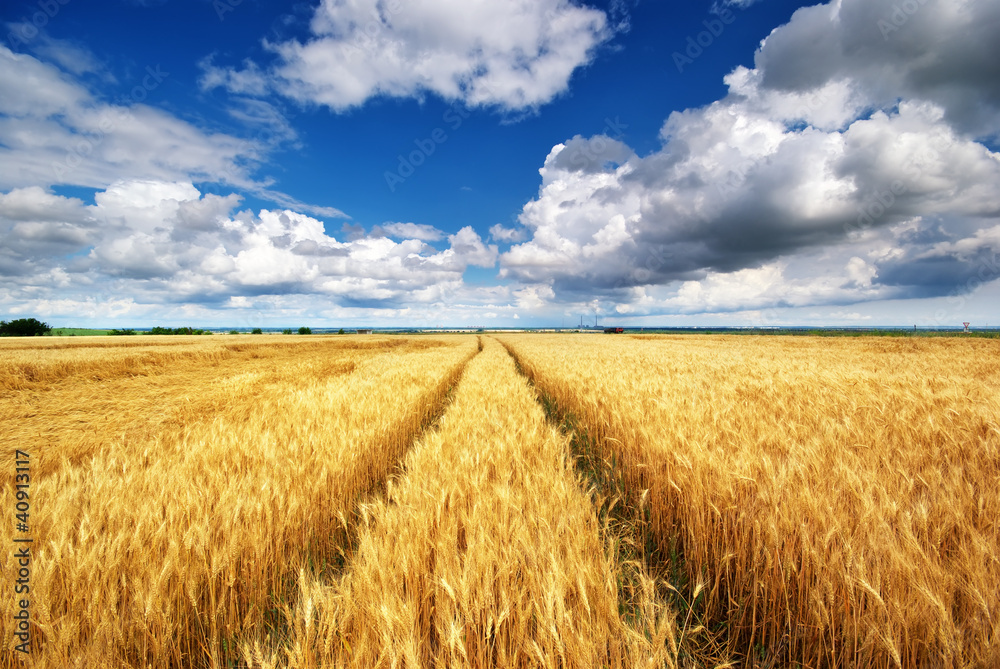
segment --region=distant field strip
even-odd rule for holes
[[[260,341],[240,340],[218,338],[130,338],[127,346],[110,339],[88,338],[85,344],[39,351],[18,340],[0,343],[0,417],[3,439],[0,506],[13,509],[13,448],[28,450],[33,457],[31,534],[35,540],[31,596],[34,667],[224,667],[237,657],[238,637],[280,632],[282,604],[293,594],[298,566],[336,563],[360,496],[383,482],[426,425],[438,414],[449,390],[478,346],[475,337],[423,338],[271,337]],[[21,666],[11,632],[13,597],[0,598],[0,667]],[[12,551],[0,552],[0,571],[12,574]],[[4,522],[0,535],[6,547],[12,546],[13,524]]]
[[[694,612],[712,634],[727,640],[731,657],[749,665],[829,667],[1000,667],[1000,345],[985,340],[785,340],[739,337],[569,337],[554,335],[502,336],[536,386],[589,435],[604,458],[624,473],[635,504],[645,490],[661,562],[683,569],[689,589],[703,581],[706,593]]]
[[[0,340],[0,427],[13,444],[45,443],[46,456],[36,474],[49,473],[68,459],[72,463],[123,442],[139,442],[152,439],[168,425],[180,426],[241,404],[236,387],[267,389],[277,384],[288,390],[350,372],[364,359],[387,347],[397,347],[402,341],[377,340],[372,342],[318,340],[296,341],[290,337],[274,343],[233,342],[231,338],[172,337],[164,343],[163,337],[92,338],[70,342],[47,338]],[[1,470],[0,479],[10,472]]]
[[[619,614],[618,571],[613,550],[603,541],[591,497],[586,493],[569,457],[566,438],[548,424],[536,398],[504,349],[492,339],[484,339],[484,351],[470,362],[438,427],[426,433],[406,457],[404,474],[392,481],[386,498],[366,505],[358,546],[339,579],[323,579],[302,571],[297,607],[289,611],[292,640],[278,652],[260,643],[245,645],[247,663],[257,667],[575,667],[674,667],[677,653],[673,614],[653,597],[654,584],[647,580],[638,618],[644,625],[634,629]]]

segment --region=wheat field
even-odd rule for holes
[[[1000,347],[988,340],[669,337],[577,338],[535,336],[504,339],[536,386],[576,423],[596,457],[615,461],[628,495],[648,498],[650,529],[658,549],[650,561],[688,584],[704,583],[704,598],[692,610],[729,656],[767,666],[842,667],[1000,667]]]
[[[160,346],[155,338],[136,338],[134,345],[75,345],[65,349],[1,349],[8,380],[0,408],[5,443],[3,508],[13,509],[13,448],[33,454],[32,535],[36,543],[30,592],[36,667],[226,666],[239,637],[274,627],[299,565],[333,563],[343,554],[340,538],[351,528],[357,497],[381,484],[415,436],[436,413],[466,360],[477,350],[474,338],[409,340],[312,338],[301,344],[290,338],[234,343],[223,338],[187,337]],[[9,627],[14,601],[3,598],[4,666],[18,666]],[[4,551],[0,560],[4,574],[12,571],[12,551]],[[10,547],[11,523],[2,530]]]
[[[671,612],[655,600],[653,584],[646,584],[639,621],[649,627],[633,628],[619,616],[616,554],[607,550],[586,486],[573,469],[565,437],[548,424],[525,379],[517,374],[513,361],[498,343],[487,339],[482,353],[470,363],[439,426],[418,442],[405,460],[404,475],[394,478],[385,499],[363,506],[364,525],[348,571],[329,583],[302,575],[297,607],[290,620],[294,632],[288,657],[265,660],[248,647],[245,658],[267,667],[390,666],[527,667],[676,666],[676,632]]]
[[[31,452],[31,656],[14,651],[12,587],[0,601],[0,667],[220,667],[310,669],[322,667],[1000,667],[1000,346],[990,340],[508,334],[419,336],[97,337],[0,340],[0,506],[13,515],[15,448]],[[14,574],[12,521],[0,528],[0,571]]]

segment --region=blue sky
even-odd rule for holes
[[[778,0],[670,3],[647,0],[332,0],[295,5],[259,0],[77,2],[6,2],[0,10],[0,264],[0,317],[36,316],[56,325],[102,326],[570,325],[585,317],[622,325],[953,325],[1000,323],[1000,156],[996,153],[1000,103],[1000,5],[962,0],[843,0],[820,5]]]

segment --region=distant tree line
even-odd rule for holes
[[[41,322],[34,318],[26,318],[9,321],[0,321],[0,336],[43,336],[49,334],[52,329],[48,324]]]
[[[194,329],[190,327],[183,327],[173,328],[156,326],[150,329],[147,333],[154,335],[193,335],[212,334],[212,330]],[[134,335],[139,333],[132,329],[124,329],[122,330],[112,330],[110,334],[117,335]],[[313,333],[310,327],[299,327],[298,334],[306,335]],[[249,334],[258,335],[264,334],[263,329],[258,327],[251,330]],[[234,335],[246,333],[233,329],[228,331],[228,333]],[[282,334],[293,334],[293,330],[289,329],[283,329]]]
[[[198,335],[211,334],[211,332],[203,329],[194,329],[189,327],[169,328],[157,326],[149,330],[149,334],[156,335]]]
[[[34,318],[27,318],[9,321],[0,321],[0,336],[41,336],[51,334],[53,329],[49,325]],[[153,335],[212,335],[212,331],[204,329],[197,329],[190,327],[179,327],[175,328],[156,326],[144,332]],[[121,329],[111,329],[108,333],[115,336],[131,336],[144,333],[131,328],[123,328]],[[304,326],[297,329],[299,335],[309,335],[313,334],[311,327]],[[263,330],[258,327],[252,329],[251,333],[256,335],[263,334]],[[290,328],[282,329],[282,334],[293,334],[294,331]],[[236,330],[230,330],[229,334],[241,334]],[[345,334],[345,330],[341,328],[338,334]]]

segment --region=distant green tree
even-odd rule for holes
[[[25,319],[17,319],[9,322],[5,321],[0,321],[0,336],[42,336],[50,333],[52,329],[48,324],[41,322],[34,318],[29,318]]]
[[[313,333],[312,332],[311,328],[303,326],[298,329],[298,334],[303,335],[310,335]]]
[[[136,331],[133,329],[112,329],[110,332],[111,335],[120,336],[125,336],[136,335]]]
[[[197,330],[190,327],[166,328],[168,327],[154,326],[149,332],[149,334],[158,335],[197,335],[204,334],[206,331],[199,329]]]
[[[241,334],[238,331],[234,329],[235,330],[230,330],[228,334],[233,335]]]
[[[252,334],[256,335],[263,334],[263,333],[262,329],[258,327],[259,328],[254,328],[251,333]]]
[[[338,332],[338,334],[345,334],[345,330],[342,328],[340,328]]]
[[[288,329],[284,329],[282,330],[282,334],[288,335],[292,334],[292,330],[290,328]]]

